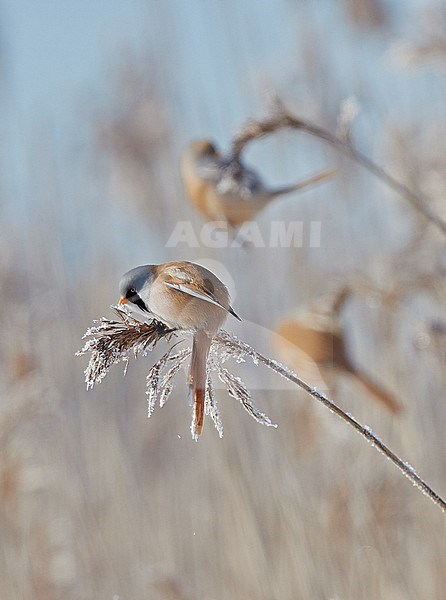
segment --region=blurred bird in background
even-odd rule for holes
[[[275,328],[274,344],[280,359],[290,367],[300,373],[305,366],[305,362],[311,361],[318,367],[321,377],[329,381],[333,376],[340,375],[347,376],[353,380],[356,386],[367,393],[372,398],[384,406],[392,413],[397,414],[401,409],[401,405],[394,397],[355,366],[350,356],[339,315],[344,304],[351,294],[350,289],[346,288],[329,298],[325,298],[308,311],[295,317],[287,317],[282,319]]]
[[[131,303],[146,313],[150,313],[158,320],[173,330],[185,330],[193,332],[193,345],[188,379],[191,403],[194,407],[194,418],[197,434],[201,433],[203,427],[206,383],[207,376],[206,363],[213,337],[224,322],[229,313],[241,320],[231,307],[228,289],[212,272],[201,266],[190,262],[178,261],[155,265],[146,265],[137,267],[124,274],[120,282],[120,305]]]
[[[235,228],[252,219],[270,202],[280,196],[309,187],[334,176],[334,170],[327,169],[297,183],[275,189],[270,189],[266,186],[257,172],[244,165],[240,158],[224,157],[209,140],[202,139],[190,142],[182,154],[180,164],[183,181],[188,197],[195,208],[209,221],[224,221]]]

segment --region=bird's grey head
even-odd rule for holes
[[[199,139],[193,141],[189,144],[188,149],[192,156],[199,157],[213,158],[218,154],[217,149],[213,142],[209,140],[205,139]]]
[[[135,267],[123,275],[119,284],[120,296],[119,304],[125,304],[129,302],[133,303],[146,313],[150,311],[141,297],[141,293],[144,287],[151,282],[153,275],[153,265],[145,265],[143,266]]]

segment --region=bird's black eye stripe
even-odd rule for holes
[[[126,299],[137,306],[142,310],[146,312],[150,312],[149,311],[143,300],[141,299],[136,290],[133,286],[132,288],[127,289],[125,296]]]
[[[149,312],[148,309],[142,299],[137,296],[131,301],[136,305],[142,310],[146,312]]]

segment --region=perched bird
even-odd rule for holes
[[[190,201],[201,214],[209,221],[223,220],[233,227],[238,227],[244,222],[250,220],[271,201],[279,196],[308,187],[335,175],[333,170],[324,170],[309,178],[292,185],[286,186],[271,190],[264,183],[258,173],[244,165],[240,158],[226,158],[222,156],[211,142],[203,139],[191,142],[183,152],[180,163],[181,172],[185,188]]]
[[[299,372],[309,359],[315,363],[323,378],[339,374],[350,377],[358,387],[366,391],[369,396],[383,405],[392,413],[398,413],[401,409],[399,402],[387,391],[358,368],[354,364],[349,354],[343,330],[335,311],[321,310],[319,306],[317,310],[311,311],[293,318],[285,318],[280,321],[275,329],[275,343],[276,349],[281,359],[292,368]]]
[[[240,319],[231,306],[227,288],[213,273],[201,266],[190,262],[182,261],[178,262],[170,262],[159,265],[146,265],[137,267],[127,272],[121,279],[119,286],[121,296],[118,304],[132,303],[144,312],[149,313],[156,319],[173,330],[187,330],[193,332],[193,345],[188,380],[190,399],[194,406],[194,420],[198,434],[202,432],[203,423],[207,372],[206,365],[212,339],[224,322],[228,313]]]

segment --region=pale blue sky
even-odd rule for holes
[[[420,112],[435,110],[436,102],[443,105],[443,90],[430,71],[413,74],[400,73],[385,55],[392,40],[416,32],[416,18],[426,1],[384,2],[393,16],[391,33],[361,32],[349,23],[341,2],[333,0],[162,0],[158,1],[76,0],[3,0],[1,16],[4,79],[2,137],[7,143],[3,150],[5,196],[14,204],[32,204],[34,192],[28,174],[33,139],[42,127],[51,130],[58,160],[62,161],[83,139],[81,135],[83,114],[93,105],[97,108],[111,88],[112,69],[124,47],[149,56],[161,66],[164,100],[177,134],[175,141],[179,148],[192,136],[207,135],[227,144],[235,128],[247,117],[260,114],[265,108],[264,90],[270,86],[303,103],[308,95],[309,76],[302,66],[302,52],[309,40],[321,45],[329,77],[336,79],[341,96],[356,94],[363,103],[356,130],[360,139],[362,129],[368,134],[393,113],[399,117],[412,114],[418,105]],[[293,165],[275,163],[271,176],[286,180]],[[327,98],[323,82],[319,81],[321,103],[336,105],[342,98]]]

